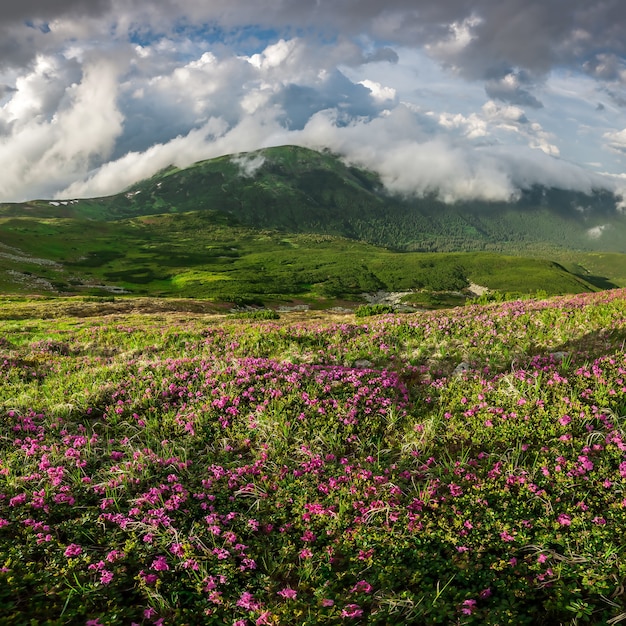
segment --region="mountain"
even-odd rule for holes
[[[338,156],[295,146],[286,146],[203,161],[184,169],[171,167],[117,195],[89,200],[75,200],[53,203],[46,201],[0,206],[0,215],[10,216],[65,217],[113,220],[144,215],[205,210],[222,212],[244,226],[280,230],[292,233],[320,233],[356,239],[398,250],[427,251],[453,251],[486,250],[509,252],[537,251],[540,247],[626,253],[626,216],[617,209],[617,199],[610,192],[598,190],[591,194],[535,186],[521,192],[520,198],[512,202],[463,202],[447,204],[432,196],[414,198],[388,194],[376,174],[345,164]]]
[[[473,281],[495,289],[524,292],[540,289],[555,293],[615,286],[626,280],[626,218],[618,211],[616,197],[600,190],[591,195],[537,187],[524,191],[516,202],[444,204],[435,197],[409,198],[388,194],[377,175],[345,164],[338,156],[291,145],[203,161],[184,169],[170,167],[116,195],[94,199],[55,201],[43,200],[0,206],[0,291],[78,292],[108,290],[155,295],[186,295],[232,300],[245,297],[344,297],[375,290],[461,289]],[[406,251],[450,253],[414,255]],[[509,254],[504,259],[493,252]]]

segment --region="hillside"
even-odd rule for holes
[[[346,165],[334,155],[288,146],[201,162],[182,170],[172,167],[116,196],[84,200],[40,201],[0,206],[0,290],[10,293],[126,293],[167,296],[190,296],[229,301],[276,301],[282,299],[358,299],[363,292],[416,290],[459,291],[474,282],[492,289],[522,293],[569,293],[626,285],[626,218],[615,209],[615,198],[599,191],[591,197],[559,190],[531,189],[515,203],[445,205],[434,198],[401,198],[388,195],[374,174]],[[389,250],[448,254],[397,254]]]
[[[240,321],[232,315],[205,315],[194,300],[171,312],[128,298],[129,311],[116,313],[110,303],[91,303],[90,318],[73,303],[3,302],[0,319],[0,623],[9,625],[120,624],[303,624],[445,624],[492,625],[615,624],[623,622],[626,567],[626,411],[625,392],[626,292],[616,290],[602,293],[368,319],[364,324],[348,314],[328,319],[295,312],[270,322]]]
[[[626,216],[616,210],[616,200],[609,192],[596,191],[593,195],[536,187],[524,191],[516,202],[467,202],[448,205],[433,197],[409,198],[394,196],[386,192],[376,175],[345,164],[337,156],[294,146],[286,146],[203,161],[182,170],[172,167],[133,186],[124,193],[105,198],[56,202],[44,201],[0,206],[0,215],[17,216],[82,218],[108,221],[145,215],[206,210],[222,212],[245,226],[259,229],[275,229],[293,233],[318,233],[357,239],[391,248],[418,251],[457,251],[486,250],[507,252],[554,248],[625,253],[626,249]]]

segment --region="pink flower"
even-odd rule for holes
[[[566,514],[562,513],[558,515],[557,522],[563,526],[570,526],[571,524],[571,517]]]
[[[293,589],[287,587],[276,593],[285,599],[295,599],[297,596],[297,592]]]
[[[360,580],[362,581],[357,582],[351,590],[351,593],[370,593],[372,589],[371,584],[364,580]]]
[[[460,486],[453,483],[452,482],[449,486],[449,489],[450,493],[453,497],[457,497],[461,495],[462,495],[463,492],[461,487]]]
[[[465,615],[470,615],[474,612],[477,602],[476,600],[472,599],[468,599],[463,602],[463,607],[462,605],[461,612]]]
[[[157,615],[155,608],[149,607],[143,611],[144,618],[149,619]]]
[[[106,585],[107,585],[111,582],[114,577],[114,574],[110,571],[105,569],[100,572],[100,580],[101,584]]]
[[[559,423],[563,426],[567,426],[571,421],[571,417],[568,415],[564,415],[559,419]]]
[[[247,592],[243,592],[236,604],[239,607],[243,608],[247,610],[257,610],[261,605],[256,601],[251,593]]]
[[[151,565],[151,569],[158,571],[166,571],[170,569],[164,556],[160,556],[153,560]]]
[[[309,558],[313,556],[313,554],[311,550],[307,548],[305,548],[300,551],[299,556],[301,559],[305,559]]]
[[[321,603],[323,607],[330,607],[334,605],[334,600],[325,598],[323,599],[322,599]]]
[[[358,604],[349,604],[341,611],[341,617],[352,618],[360,617],[363,615],[363,611]]]
[[[539,554],[539,555],[537,559],[538,563],[542,563],[541,564],[545,563],[548,559],[548,557],[544,554]]]
[[[85,625],[86,626],[103,626],[99,621],[99,620],[97,617],[96,619],[88,620],[87,621]]]
[[[66,549],[64,553],[64,556],[68,558],[77,556],[81,554],[82,552],[82,548],[80,545],[76,544],[70,544]]]

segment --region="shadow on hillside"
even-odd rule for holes
[[[619,286],[612,282],[607,278],[603,276],[590,275],[584,274],[574,274],[578,277],[590,284],[602,290],[610,290],[619,288]]]
[[[619,328],[617,329],[604,329],[588,333],[578,338],[567,341],[557,346],[548,349],[544,348],[539,349],[532,354],[550,354],[567,353],[570,359],[576,361],[594,359],[616,351],[624,351],[626,344],[626,328]]]

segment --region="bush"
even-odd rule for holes
[[[280,315],[275,311],[271,309],[261,309],[257,310],[247,311],[240,312],[235,314],[235,317],[242,319],[263,320],[273,320],[280,319]]]
[[[393,313],[394,309],[392,305],[378,304],[368,304],[359,306],[355,311],[356,317],[365,317]]]

